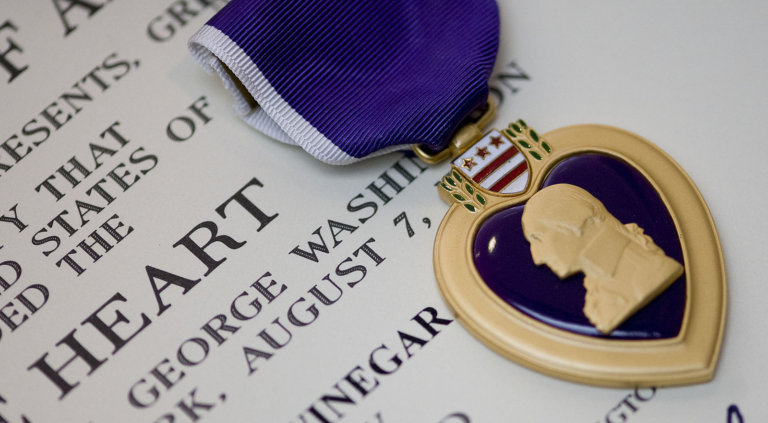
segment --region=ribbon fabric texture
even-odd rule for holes
[[[390,0],[384,1],[334,0],[290,1],[264,0],[232,0],[190,39],[189,46],[196,59],[210,72],[216,72],[236,98],[235,110],[248,124],[276,140],[300,146],[321,161],[332,164],[345,164],[419,143],[438,150],[445,146],[464,120],[487,103],[489,77],[494,64],[498,43],[499,22],[497,6],[493,0]]]

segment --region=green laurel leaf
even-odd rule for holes
[[[454,193],[453,196],[455,198],[460,201],[466,201],[466,199],[464,197],[459,194]]]
[[[481,205],[485,205],[486,203],[486,201],[484,197],[478,193],[475,197],[477,200]]]
[[[459,174],[458,172],[454,171],[452,173],[455,178],[458,182],[462,182],[462,178]]]
[[[469,184],[465,184],[465,189],[470,195],[474,194],[474,190]]]
[[[551,153],[551,149],[547,142],[546,141],[542,141],[542,146],[547,153]]]
[[[527,124],[521,119],[519,119],[518,122],[523,128],[527,128]]]
[[[449,176],[446,176],[445,179],[450,185],[455,186],[456,186],[456,182]]]
[[[514,123],[512,123],[511,126],[515,132],[520,133],[522,132],[521,127]]]
[[[449,192],[452,191],[451,188],[450,188],[444,183],[442,183],[440,184],[442,188]]]
[[[539,140],[539,137],[537,133],[533,129],[529,129],[529,133],[532,139],[536,142],[540,141]]]
[[[521,141],[518,142],[524,147],[528,149],[532,148],[530,144],[526,142],[521,140]]]
[[[464,207],[470,211],[471,212],[475,212],[475,210],[476,210],[474,206],[470,204],[464,204]]]
[[[536,160],[540,160],[543,158],[535,151],[530,151],[530,153]]]

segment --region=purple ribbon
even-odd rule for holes
[[[236,109],[246,122],[273,138],[300,146],[322,161],[334,164],[345,164],[367,157],[420,144],[436,149],[443,148],[470,113],[485,106],[488,95],[488,81],[497,52],[499,25],[497,5],[491,0],[356,1],[333,0],[297,1],[232,0],[190,39],[190,49],[203,66],[218,73],[237,99]]]

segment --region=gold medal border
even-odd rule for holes
[[[627,131],[603,125],[578,125],[562,128],[543,135],[552,147],[552,154],[543,160],[529,160],[530,179],[525,192],[510,198],[477,187],[486,194],[488,203],[480,213],[470,213],[458,204],[453,204],[438,229],[434,251],[435,272],[441,292],[461,323],[476,337],[498,353],[527,367],[563,379],[600,386],[621,387],[680,385],[709,381],[714,375],[724,329],[726,305],[726,282],[724,262],[715,225],[706,204],[691,179],[673,159],[649,141]],[[601,153],[621,159],[641,173],[653,186],[670,213],[678,231],[685,263],[686,287],[686,308],[681,329],[677,337],[663,340],[613,340],[579,335],[551,327],[522,313],[502,300],[488,288],[474,267],[472,247],[476,232],[485,219],[506,208],[527,201],[555,164],[570,156],[585,153]]]

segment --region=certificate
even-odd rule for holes
[[[563,421],[613,422],[698,421],[737,423],[765,420],[766,368],[760,361],[767,346],[761,314],[768,289],[763,280],[768,201],[761,188],[767,178],[761,122],[768,107],[766,6],[759,3],[634,4],[560,1],[543,5],[500,2],[501,42],[490,93],[499,104],[496,128],[521,118],[542,132],[575,123],[598,123],[621,127],[654,141],[687,171],[706,200],[721,239],[729,286],[725,334],[714,380],[703,384],[668,388],[615,389],[576,384],[534,372],[492,352],[467,332],[441,296],[433,273],[432,250],[438,226],[447,208],[436,192],[450,164],[430,165],[399,151],[343,167],[324,165],[298,148],[269,139],[239,120],[219,79],[204,72],[187,51],[187,39],[227,1],[182,0],[164,1],[53,0],[29,4],[14,0],[0,6],[0,290],[0,421],[17,422],[422,422]]]

